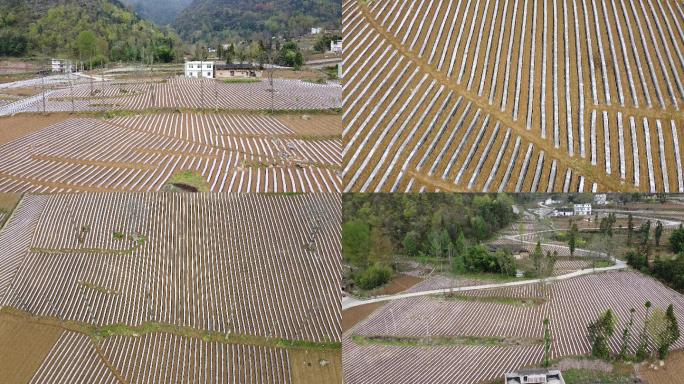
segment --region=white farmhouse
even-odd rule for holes
[[[51,61],[51,71],[55,73],[66,73],[73,72],[73,65],[70,60],[57,59],[53,58]]]
[[[597,205],[608,205],[607,194],[595,194],[594,197],[594,203]]]
[[[187,61],[185,64],[185,76],[189,78],[202,78],[200,77],[213,78],[214,76],[214,61]]]
[[[573,211],[575,216],[591,216],[592,212],[592,205],[587,203],[588,204],[574,204]]]
[[[330,44],[330,51],[333,53],[342,53],[342,40],[334,41],[333,39]]]
[[[320,27],[312,27],[311,30],[311,35],[317,35],[322,33],[323,29]]]

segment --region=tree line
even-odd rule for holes
[[[629,320],[619,333],[620,341],[620,347],[618,353],[614,354],[609,345],[609,341],[615,334],[618,321],[617,315],[610,309],[601,314],[597,319],[591,322],[587,329],[587,334],[591,347],[591,356],[605,360],[613,359],[623,361],[630,360],[640,362],[655,356],[663,361],[668,355],[672,346],[681,337],[677,319],[671,303],[665,311],[658,308],[653,309],[650,301],[644,302],[645,314],[643,325],[635,329],[635,308],[631,308]],[[629,353],[629,347],[636,342],[636,348],[633,355]]]
[[[348,194],[344,196],[343,214],[344,218],[342,234],[344,259],[350,270],[348,277],[362,289],[371,289],[385,283],[392,275],[395,258],[399,257],[447,264],[453,273],[496,273],[515,276],[515,261],[508,250],[489,250],[482,242],[493,237],[496,232],[514,222],[517,218],[512,209],[513,201],[507,194],[491,195],[470,195],[441,193],[437,194]]]
[[[653,231],[651,229],[651,221],[644,222],[638,229],[634,228],[630,214],[628,229],[628,243],[632,245],[632,249],[626,253],[626,262],[632,267],[644,273],[649,274],[660,280],[674,289],[680,291],[684,291],[684,229],[680,224],[680,227],[672,232],[667,245],[669,249],[675,256],[666,256],[657,255],[651,258],[652,249],[652,245],[650,241],[650,233],[653,232],[653,242],[656,246],[660,245],[662,234],[663,236],[663,226],[661,222],[657,221]]]

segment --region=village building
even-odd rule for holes
[[[330,44],[330,51],[333,53],[342,53],[342,40],[334,41],[333,39]]]
[[[574,215],[577,216],[590,216],[592,213],[592,205],[587,203],[588,204],[574,204],[573,209]]]
[[[217,79],[228,78],[261,78],[263,74],[263,68],[249,64],[219,64],[215,66],[215,76]]]
[[[565,382],[560,371],[558,370],[534,369],[530,369],[528,370],[521,370],[517,372],[507,373],[505,376],[504,384],[564,384]]]
[[[607,194],[595,194],[594,197],[594,203],[597,205],[607,205],[608,203]]]
[[[185,64],[185,77],[192,78],[200,78],[204,77],[209,78],[214,78],[214,61],[187,61]]]
[[[62,59],[57,59],[53,58],[51,61],[51,71],[54,73],[68,73],[73,72],[74,68],[73,64],[71,61]]]
[[[552,213],[552,216],[557,217],[563,217],[576,215],[574,209],[568,208],[557,208],[559,209],[555,209]]]
[[[317,35],[322,33],[323,31],[324,30],[320,27],[312,27],[311,30],[311,35]]]

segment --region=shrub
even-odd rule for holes
[[[391,268],[380,264],[375,264],[363,272],[358,280],[358,284],[360,288],[366,290],[370,290],[383,285],[388,282],[392,274]]]

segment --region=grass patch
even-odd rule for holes
[[[547,301],[542,298],[517,298],[498,296],[473,296],[458,294],[451,295],[447,293],[447,294],[438,297],[448,300],[472,302],[481,302],[501,304],[518,306],[529,307],[542,305]]]
[[[127,240],[135,242],[138,245],[143,245],[147,242],[148,238],[146,235],[134,234],[127,234],[123,232],[115,231],[112,236],[114,240]]]
[[[323,69],[323,72],[327,75],[330,80],[337,80],[338,78],[338,67],[336,66],[328,66]]]
[[[205,179],[199,174],[195,172],[189,171],[185,171],[173,175],[167,182],[167,185],[172,184],[170,185],[177,184],[186,185],[195,188],[199,192],[209,192],[209,185]]]
[[[488,346],[507,347],[525,345],[535,345],[544,343],[542,339],[526,338],[512,338],[494,337],[472,336],[444,336],[422,337],[373,336],[352,335],[352,340],[359,345],[363,346],[372,345],[379,345],[403,347],[428,347],[451,346],[463,345],[474,346]]]
[[[78,283],[78,284],[86,288],[91,289],[104,294],[109,295],[118,295],[119,293],[118,291],[110,289],[108,289],[102,286],[84,281],[82,281]]]
[[[263,80],[261,80],[257,78],[231,78],[229,79],[225,79],[221,81],[226,84],[244,84],[259,83]]]
[[[622,384],[633,383],[634,379],[631,374],[619,373],[612,372],[610,373],[600,371],[583,369],[569,369],[562,372],[562,374],[566,384]]]
[[[458,273],[460,274],[449,273],[450,277],[466,279],[475,280],[497,282],[508,282],[517,281],[528,280],[531,278],[518,278],[514,276],[509,276],[501,274],[483,273]]]
[[[597,260],[592,266],[592,267],[599,268],[606,268],[614,265],[615,264],[611,261],[602,259],[603,260]]]
[[[323,78],[318,78],[314,79],[304,79],[301,81],[308,83],[321,85],[327,83],[327,80]]]

